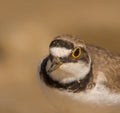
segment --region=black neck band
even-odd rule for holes
[[[92,68],[90,71],[86,76],[84,79],[78,81],[76,80],[69,83],[60,83],[59,81],[55,80],[52,79],[46,71],[46,68],[47,62],[49,58],[49,55],[48,57],[44,59],[41,65],[41,68],[39,74],[40,74],[40,78],[43,79],[43,80],[46,84],[47,85],[50,87],[57,88],[57,89],[66,90],[70,92],[75,92],[73,93],[78,92],[85,90],[87,87],[88,83],[92,82],[91,81],[92,75]]]

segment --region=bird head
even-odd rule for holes
[[[91,59],[87,51],[85,43],[78,38],[70,35],[62,35],[57,37],[50,43],[49,48],[49,58],[46,69],[49,74],[52,78],[61,82],[71,82],[71,81],[83,79],[90,71],[91,67]]]

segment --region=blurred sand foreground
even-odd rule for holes
[[[1,1],[0,8],[1,8],[0,12],[0,53],[0,113],[58,113],[43,97],[43,95],[40,89],[39,84],[37,77],[37,66],[40,59],[48,53],[48,46],[52,38],[60,34],[67,33],[76,35],[81,37],[87,42],[98,45],[102,46],[109,49],[114,52],[120,52],[120,12],[120,2],[111,2],[106,0],[98,2],[90,2],[87,0],[83,2],[77,1],[67,1],[69,0],[61,1],[54,1],[56,0],[48,1],[49,0],[44,1],[40,1],[31,1],[28,3],[24,1],[7,1],[6,3]],[[116,111],[120,111],[120,109],[116,109]]]

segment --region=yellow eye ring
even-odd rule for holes
[[[81,48],[75,48],[72,52],[72,57],[75,58],[75,59],[80,57],[81,53]]]

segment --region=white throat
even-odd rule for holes
[[[75,80],[76,80],[80,81],[79,80],[84,78],[90,71],[91,67],[91,62],[88,64],[87,64],[82,61],[78,62],[80,63],[65,63],[60,66],[57,70],[53,71],[50,75],[53,79],[61,82],[62,83],[67,83],[71,82]],[[47,66],[47,71],[50,66],[51,64],[51,61],[48,61]]]

